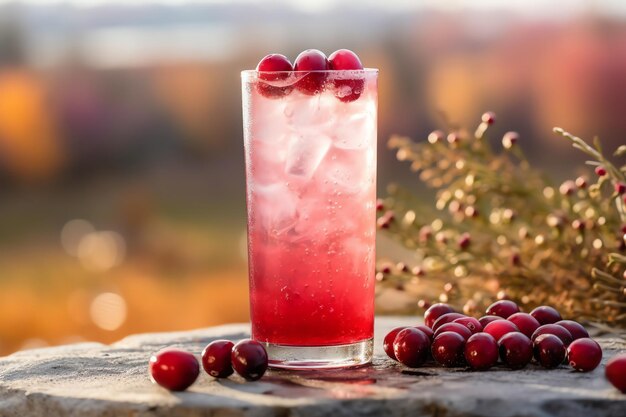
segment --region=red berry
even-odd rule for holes
[[[309,72],[297,81],[296,88],[300,91],[308,95],[313,95],[322,91],[323,90],[328,73],[329,66],[327,58],[321,51],[314,49],[309,49],[300,53],[296,59],[294,65],[294,71],[301,72]]]
[[[444,332],[449,331],[454,332],[460,334],[466,341],[473,334],[468,328],[461,324],[450,322],[452,323],[447,323],[440,326],[437,329],[434,333],[435,338],[440,334]]]
[[[549,324],[553,324],[563,319],[560,314],[557,310],[552,307],[548,306],[539,306],[531,311],[531,315],[542,325]]]
[[[392,359],[397,360],[393,349],[393,344],[396,337],[398,333],[406,328],[406,326],[401,327],[397,327],[391,330],[385,337],[383,343],[383,349],[388,356]]]
[[[589,338],[589,334],[585,328],[579,323],[575,321],[569,320],[562,320],[555,323],[555,324],[563,327],[569,331],[571,335],[573,340],[576,340],[582,338]]]
[[[519,308],[515,302],[508,300],[499,300],[488,307],[486,311],[486,315],[493,315],[501,317],[505,319],[514,314],[519,312]]]
[[[257,85],[257,89],[263,96],[271,98],[278,98],[289,94],[292,90],[294,86],[280,85],[274,85],[285,81],[290,76],[293,69],[291,62],[283,55],[279,54],[271,54],[264,57],[258,64],[256,69],[259,73],[258,76],[259,80],[267,81],[270,83],[260,82]]]
[[[499,356],[499,351],[497,342],[492,336],[486,333],[476,333],[469,338],[465,344],[464,353],[465,358],[470,367],[475,370],[486,370],[496,364]]]
[[[435,337],[431,349],[432,355],[436,362],[447,367],[462,365],[464,358],[464,353],[465,339],[460,334],[453,332],[444,332]]]
[[[573,339],[571,333],[565,328],[561,326],[554,324],[547,324],[541,326],[532,334],[531,339],[533,341],[539,336],[543,334],[552,334],[560,338],[566,347],[569,346]]]
[[[616,183],[614,187],[615,187],[615,192],[620,195],[626,193],[626,184],[622,183]]]
[[[502,318],[498,316],[488,315],[481,317],[478,320],[482,327],[485,328],[487,324],[497,320],[501,320]]]
[[[231,355],[234,344],[228,340],[215,340],[206,346],[202,353],[202,365],[205,371],[211,376],[215,378],[226,378],[234,373],[231,362]]]
[[[523,313],[519,312],[509,316],[507,320],[510,321],[518,327],[519,331],[528,337],[531,337],[535,330],[540,327],[539,323],[534,317],[527,313]]]
[[[533,343],[533,350],[534,356],[541,366],[548,369],[556,367],[562,363],[566,355],[566,348],[562,341],[557,336],[550,334],[542,334],[535,339]]]
[[[567,356],[570,367],[571,366],[576,370],[582,372],[588,372],[593,370],[600,364],[602,357],[602,350],[599,344],[595,340],[588,338],[581,338],[572,342],[567,349]]]
[[[341,77],[333,80],[335,96],[344,102],[350,102],[359,98],[364,88],[364,78],[345,78]],[[332,53],[328,58],[329,64],[329,68],[332,70],[362,70],[363,67],[357,55],[352,51],[345,49],[341,49]]]
[[[533,356],[533,346],[531,340],[523,334],[518,332],[513,332],[504,335],[498,342],[499,345],[500,357],[506,365],[513,369],[520,369],[526,366],[531,360]]]
[[[500,319],[501,320],[496,320],[486,325],[483,330],[484,332],[489,334],[495,338],[498,343],[500,339],[505,335],[512,332],[519,332],[519,330],[515,324],[506,320]]]
[[[419,330],[413,327],[407,327],[398,333],[393,343],[393,349],[397,360],[406,366],[414,368],[420,366],[426,361],[431,343],[429,337]]]
[[[252,381],[260,379],[265,372],[268,366],[268,357],[265,348],[257,341],[247,339],[239,342],[232,348],[231,359],[232,365],[235,371],[247,380]]]
[[[601,177],[605,176],[607,173],[606,169],[600,166],[597,166],[595,169],[595,174]]]
[[[446,304],[440,303],[436,303],[438,304],[434,304],[427,309],[424,314],[424,321],[426,326],[432,328],[436,320],[443,315],[449,313],[455,312],[453,308]]]
[[[472,317],[461,317],[463,318],[458,318],[453,321],[453,323],[457,323],[462,325],[469,329],[472,333],[473,334],[477,333],[482,332],[483,328],[483,327],[477,319]]]
[[[432,327],[433,331],[435,331],[436,332],[438,328],[444,324],[453,322],[455,319],[465,317],[463,314],[454,312],[452,313],[448,313],[441,316],[436,320]]]
[[[495,122],[496,116],[494,112],[488,111],[483,114],[481,118],[482,122],[486,123],[490,125],[494,123]]]
[[[469,233],[463,233],[458,239],[457,243],[458,243],[460,249],[464,250],[468,248],[471,243],[471,237]]]
[[[626,353],[622,353],[615,356],[608,361],[605,368],[605,373],[606,377],[612,385],[622,392],[626,394]]]
[[[432,329],[427,326],[423,325],[419,325],[414,327],[421,331],[427,336],[428,336],[431,342],[434,338],[434,333]]]
[[[149,363],[149,369],[152,381],[169,390],[174,391],[183,391],[195,382],[199,374],[199,363],[193,354],[183,350],[171,348],[166,348],[151,356]]]

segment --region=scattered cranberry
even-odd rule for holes
[[[385,337],[383,343],[383,349],[388,356],[392,359],[397,360],[396,356],[395,356],[393,344],[395,339],[397,335],[400,331],[405,329],[407,327],[396,327],[389,332]]]
[[[464,233],[459,237],[458,241],[459,249],[464,250],[468,248],[471,242],[471,238],[469,233]]]
[[[561,326],[554,324],[547,324],[541,326],[532,334],[531,338],[533,341],[539,336],[543,334],[552,334],[559,337],[566,347],[570,345],[573,339],[571,333],[565,328]]]
[[[489,334],[495,338],[499,342],[502,337],[507,334],[513,332],[520,332],[516,325],[509,321],[502,319],[496,320],[486,325],[483,330],[484,332]]]
[[[606,377],[613,386],[622,392],[626,394],[626,353],[622,353],[615,356],[608,361],[605,368],[605,373]]]
[[[560,314],[557,310],[552,307],[548,306],[539,306],[531,311],[531,315],[542,325],[549,324],[553,324],[563,319]]]
[[[376,202],[376,211],[378,211],[379,212],[384,210],[385,208],[384,201],[382,199],[378,199]]]
[[[449,367],[461,365],[463,363],[465,339],[457,333],[453,332],[444,332],[435,337],[431,349],[432,355],[436,362],[444,366]]]
[[[437,332],[436,331],[437,329],[444,324],[453,322],[455,319],[465,317],[463,314],[454,312],[452,313],[448,313],[443,315],[436,320],[432,327],[433,331]]]
[[[364,78],[352,78],[350,79],[335,79],[333,83],[335,90],[335,96],[344,102],[350,102],[359,98],[364,88]],[[336,70],[362,70],[363,66],[357,55],[352,51],[345,49],[341,49],[334,52],[328,57],[329,65],[329,69]]]
[[[604,167],[598,166],[595,169],[596,176],[597,175],[601,177],[605,176],[607,173],[606,169]]]
[[[454,332],[460,334],[466,341],[473,334],[468,328],[463,325],[458,323],[451,322],[442,325],[438,327],[434,334],[435,339],[439,334],[448,331]]]
[[[257,341],[247,339],[239,342],[233,347],[231,357],[232,365],[235,371],[247,380],[252,381],[260,379],[265,372],[268,366],[268,357],[265,348]]]
[[[256,69],[259,73],[258,77],[260,80],[272,82],[279,82],[287,79],[293,69],[291,62],[283,55],[279,54],[271,54],[264,57],[258,64]],[[278,98],[289,94],[293,88],[292,86],[274,86],[260,81],[257,85],[258,90],[263,96],[271,98]]]
[[[542,367],[550,369],[558,366],[564,361],[566,354],[566,348],[562,341],[557,336],[550,334],[543,334],[534,339],[533,348],[534,357]]]
[[[497,342],[492,336],[486,333],[476,333],[469,338],[465,344],[464,353],[465,358],[470,367],[475,370],[487,370],[497,363],[499,355],[499,350]]]
[[[321,51],[314,49],[309,49],[300,53],[296,59],[294,65],[294,71],[301,72],[309,72],[297,81],[296,88],[302,92],[309,95],[313,95],[322,91],[328,74],[326,72],[329,68],[329,64],[327,58]]]
[[[498,316],[488,315],[481,317],[478,320],[482,327],[485,328],[487,324],[497,320],[502,320],[502,318]]]
[[[506,334],[498,341],[500,354],[500,357],[506,365],[513,369],[520,369],[526,366],[531,360],[533,356],[533,346],[531,340],[523,334],[518,332],[512,332],[507,334]]]
[[[443,315],[449,313],[456,312],[453,308],[447,304],[441,303],[431,305],[425,312],[424,315],[424,321],[426,326],[432,328],[436,320]]]
[[[582,372],[588,372],[593,370],[600,364],[602,357],[602,350],[599,344],[595,340],[588,338],[581,338],[572,342],[567,349],[567,356],[569,364],[576,370]]]
[[[615,187],[615,192],[620,195],[626,193],[626,184],[619,182],[620,183],[616,183],[614,187]]]
[[[427,336],[428,336],[431,342],[434,338],[434,333],[432,329],[427,326],[423,325],[419,325],[414,327],[421,331]]]
[[[228,340],[215,340],[206,346],[202,353],[202,364],[205,371],[211,376],[215,378],[226,378],[232,374],[233,370],[231,362],[231,355],[234,344]]]
[[[166,348],[151,356],[149,363],[149,369],[152,381],[167,389],[173,391],[183,391],[189,387],[197,378],[199,374],[199,364],[194,355],[189,352],[183,350],[171,348]]]
[[[508,300],[501,300],[492,304],[487,308],[486,313],[488,315],[493,315],[501,317],[505,319],[514,314],[520,312],[519,308],[515,302]]]
[[[482,122],[486,123],[490,125],[494,123],[495,122],[496,116],[494,112],[488,111],[483,114],[481,118]]]
[[[453,321],[453,323],[457,323],[462,325],[469,329],[472,334],[478,333],[483,331],[483,327],[477,319],[472,317],[461,317],[463,318],[458,318]]]
[[[534,332],[540,327],[539,323],[534,317],[527,313],[523,313],[519,312],[509,316],[507,320],[512,322],[518,327],[519,331],[528,337],[531,337]]]
[[[426,361],[431,343],[429,337],[421,331],[413,327],[407,327],[398,333],[393,343],[394,354],[397,360],[408,367],[414,368],[420,366]]]
[[[562,320],[555,323],[555,324],[563,327],[569,331],[571,335],[573,340],[576,340],[582,338],[589,338],[589,334],[585,328],[579,323],[575,321],[569,320]]]

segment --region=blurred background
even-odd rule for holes
[[[499,117],[491,135],[497,137],[507,130],[518,130],[531,161],[559,180],[580,171],[582,157],[550,131],[557,124],[586,139],[598,134],[609,149],[626,142],[626,1],[531,1],[295,0],[288,1],[234,0],[159,1],[143,0],[35,0],[19,2],[0,0],[0,355],[27,348],[89,340],[110,342],[134,332],[186,329],[248,319],[247,278],[245,246],[245,192],[239,71],[253,68],[266,53],[277,52],[293,58],[302,50],[315,47],[329,54],[340,47],[357,51],[366,66],[380,68],[379,135],[379,191],[392,179],[423,192],[414,178],[384,145],[393,132],[423,140],[432,129],[440,127],[442,110],[451,121],[474,128],[484,110],[494,110]]]

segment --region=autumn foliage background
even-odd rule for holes
[[[379,131],[379,190],[392,179],[427,195],[385,147],[386,140],[393,132],[422,140],[441,123],[441,110],[455,124],[474,126],[484,110],[497,111],[498,120],[491,134],[520,131],[522,147],[532,161],[558,180],[581,172],[583,156],[571,149],[569,144],[550,133],[556,124],[584,138],[599,135],[611,150],[626,141],[626,12],[614,2],[593,2],[565,13],[553,6],[544,11],[531,4],[526,11],[513,8],[414,7],[407,10],[343,1],[312,12],[286,3],[276,6],[255,2],[208,2],[168,4],[137,3],[81,6],[71,3],[0,3],[0,355],[30,347],[90,340],[110,342],[133,332],[184,329],[247,320],[247,283],[245,241],[245,207],[239,71],[252,68],[265,53],[278,52],[293,58],[303,49],[317,48],[329,53],[342,47],[355,50],[367,66],[380,68]]]

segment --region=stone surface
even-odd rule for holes
[[[626,349],[625,341],[607,338],[600,339],[604,352],[603,364],[593,372],[585,374],[577,373],[565,366],[547,371],[532,365],[518,372],[499,368],[486,372],[469,372],[463,368],[451,369],[428,367],[409,370],[386,358],[382,350],[382,338],[391,327],[416,323],[411,318],[377,318],[375,359],[372,366],[349,370],[298,372],[271,371],[259,382],[247,383],[235,376],[225,380],[214,380],[204,373],[186,393],[171,393],[150,383],[146,365],[150,354],[166,346],[175,346],[191,350],[198,355],[208,342],[217,338],[239,339],[248,336],[249,325],[230,325],[186,332],[149,334],[130,336],[112,345],[89,343],[19,352],[0,360],[0,417],[47,416],[166,416],[171,417],[228,416],[278,416],[282,417],[327,416],[499,416],[569,416],[626,416],[626,397],[610,386],[603,376],[604,364],[615,353]]]

